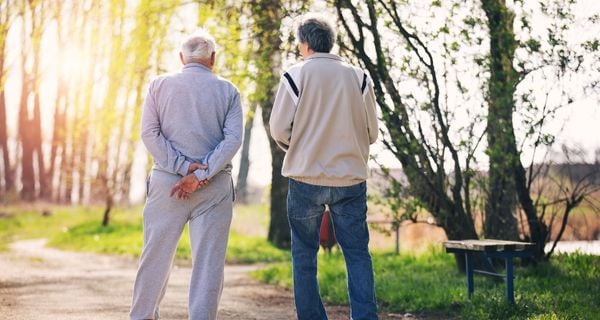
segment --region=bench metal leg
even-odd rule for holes
[[[509,302],[514,303],[514,296],[513,277],[514,279],[513,270],[513,264],[512,257],[510,256],[505,258],[506,264],[506,290],[507,298]]]
[[[472,296],[474,291],[473,273],[477,273],[498,278],[505,278],[506,284],[506,298],[509,303],[515,304],[514,289],[514,271],[513,258],[520,257],[527,257],[533,254],[529,249],[533,244],[518,242],[511,242],[491,240],[480,241],[474,240],[467,240],[463,241],[449,241],[445,243],[447,253],[464,254],[465,260],[465,265],[467,280],[467,291],[469,300]],[[474,260],[476,254],[483,255],[487,263],[489,264],[488,258],[499,258],[505,260],[505,273],[498,273],[493,270],[476,270],[473,268]],[[513,247],[496,248],[495,244],[490,243],[495,241],[501,244],[508,243],[517,245],[517,247]],[[474,243],[479,245],[473,247],[468,243]],[[521,244],[526,246],[520,246]]]
[[[467,252],[465,255],[466,272],[467,278],[467,286],[468,296],[470,299],[472,295],[474,290],[473,273],[472,259],[471,254]]]

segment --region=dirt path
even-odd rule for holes
[[[11,244],[11,252],[0,253],[0,319],[74,320],[79,319],[127,319],[132,287],[135,275],[137,261],[129,258],[61,251],[45,247],[45,240],[26,240]],[[254,266],[226,266],[225,286],[220,306],[219,319],[295,319],[293,302],[291,292],[273,286],[262,284],[250,278],[246,273],[258,267]],[[187,299],[190,271],[189,267],[175,267],[171,275],[166,295],[161,305],[161,314],[163,319],[187,319]],[[327,307],[331,319],[348,319],[346,307]],[[382,319],[417,319],[398,315],[382,314]]]

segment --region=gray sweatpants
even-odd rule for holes
[[[208,319],[216,319],[218,307],[223,285],[225,255],[232,216],[233,192],[232,180],[229,173],[222,172],[213,177],[208,185],[193,193],[189,199],[183,200],[169,197],[169,191],[181,177],[158,170],[153,170],[148,187],[148,195],[143,212],[144,245],[134,286],[133,299],[130,315],[130,319],[159,319],[159,305],[165,293],[176,248],[185,224],[189,222],[189,229],[192,259],[192,275],[189,294],[189,318],[193,320]]]

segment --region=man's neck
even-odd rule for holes
[[[212,71],[213,67],[214,66],[210,63],[205,61],[199,61],[198,63],[202,65],[208,69]]]
[[[308,59],[316,53],[316,52],[309,48],[304,54],[303,57],[303,59]]]
[[[213,64],[208,61],[196,60],[194,61],[190,61],[185,64],[185,65],[190,64],[199,64],[205,67],[211,71],[212,71],[213,67]]]

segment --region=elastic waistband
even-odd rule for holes
[[[363,182],[366,180],[356,179],[340,179],[320,177],[319,178],[313,177],[294,177],[290,176],[289,178],[301,182],[313,185],[332,187],[346,187],[355,185]]]

